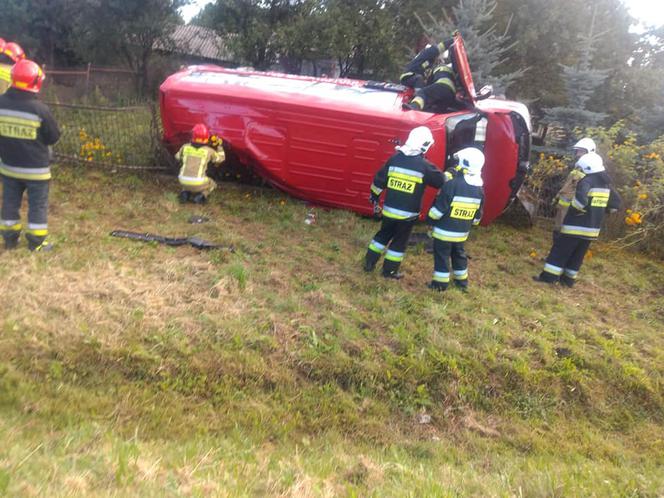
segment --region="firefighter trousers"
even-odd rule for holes
[[[540,280],[552,283],[560,280],[569,286],[573,285],[578,275],[581,265],[592,241],[590,240],[564,234],[561,234],[557,236],[548,256],[543,270],[540,275]]]
[[[430,112],[442,112],[454,106],[456,101],[456,95],[448,86],[438,83],[433,83],[417,90],[416,95],[411,102],[416,102],[422,110]]]
[[[463,242],[451,242],[434,239],[433,247],[434,251],[434,273],[432,279],[433,285],[437,288],[442,290],[446,289],[452,279],[457,286],[463,288],[467,288],[468,284],[468,259],[465,252]],[[449,265],[451,259],[451,267]]]
[[[396,274],[404,257],[408,241],[416,220],[396,220],[389,218],[383,217],[381,228],[376,234],[370,244],[365,257],[365,269],[369,271],[373,270],[381,255],[385,253],[385,259],[383,265],[383,275]]]
[[[2,206],[0,214],[0,228],[7,247],[15,247],[18,241],[20,233],[23,228],[20,218],[20,209],[24,192],[27,191],[28,203],[28,221],[26,233],[30,249],[36,249],[44,242],[48,233],[48,227],[47,223],[48,211],[49,180],[23,180],[2,176],[3,189]]]

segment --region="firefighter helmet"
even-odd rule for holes
[[[592,139],[588,137],[584,137],[577,142],[572,148],[575,150],[579,150],[584,151],[587,153],[592,152],[596,152],[596,144]]]
[[[600,156],[594,152],[590,152],[583,155],[576,163],[576,167],[582,170],[584,173],[589,174],[601,172],[605,170],[601,156]]]
[[[454,156],[458,163],[459,168],[471,175],[481,175],[485,160],[484,154],[478,149],[474,147],[466,147],[466,148],[459,150]]]
[[[2,53],[14,61],[15,63],[26,58],[24,50],[17,44],[13,42],[5,43]]]
[[[194,126],[192,130],[192,142],[199,144],[207,144],[210,139],[210,132],[207,126],[203,123],[199,123]]]
[[[37,93],[41,90],[42,84],[45,78],[44,72],[39,65],[32,61],[25,59],[17,61],[11,70],[11,85],[12,87],[26,92]]]
[[[429,128],[425,126],[421,126],[411,130],[411,131],[405,144],[405,148],[415,151],[419,154],[425,154],[434,142],[433,136]]]

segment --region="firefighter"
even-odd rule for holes
[[[381,227],[369,245],[365,258],[364,271],[373,271],[382,254],[386,254],[383,266],[383,277],[401,280],[403,276],[399,270],[412,229],[420,214],[421,202],[426,185],[439,189],[444,182],[443,173],[425,159],[424,155],[435,141],[429,128],[422,126],[412,129],[404,146],[396,147],[397,151],[375,175],[371,188],[370,201],[377,207],[382,192],[386,191],[382,210],[383,216]]]
[[[49,165],[49,147],[55,144],[60,136],[60,131],[48,107],[37,99],[37,95],[40,91],[45,77],[43,71],[35,62],[24,59],[18,61],[13,67],[11,73],[11,87],[0,99],[0,173],[3,185],[3,194],[0,224],[0,231],[4,239],[6,249],[12,249],[17,246],[22,228],[19,212],[24,191],[28,193],[28,223],[26,233],[29,250],[34,251],[47,251],[52,249],[52,245],[47,242],[48,228],[47,222],[49,183],[51,176]]]
[[[435,64],[439,57],[447,51],[451,47],[454,42],[454,38],[450,38],[434,45],[428,45],[406,66],[405,71],[400,77],[400,83],[410,88],[422,88],[428,84]]]
[[[0,38],[0,94],[3,94],[11,85],[11,69],[16,62],[25,58],[25,54],[22,48],[18,44],[10,42],[8,43],[4,40]]]
[[[441,64],[434,68],[430,80],[429,84],[421,88],[416,89],[414,97],[408,103],[404,105],[404,109],[441,113],[446,111],[455,106],[456,100],[456,77],[451,64]]]
[[[611,181],[605,170],[602,158],[594,152],[590,152],[580,157],[575,165],[586,175],[578,182],[574,196],[561,226],[560,234],[554,242],[543,269],[539,276],[533,277],[537,281],[552,284],[558,282],[570,288],[574,285],[584,258],[591,242],[598,238],[605,212],[616,212],[620,206],[620,198],[616,191],[611,187]]]
[[[204,124],[200,123],[193,126],[191,143],[183,146],[176,154],[176,159],[182,163],[178,178],[182,190],[179,196],[180,202],[184,203],[190,201],[199,204],[203,204],[207,202],[208,195],[215,189],[216,183],[207,174],[207,169],[210,164],[220,165],[225,159],[225,155],[220,138],[215,148],[210,146],[211,138],[209,128]]]
[[[577,184],[585,175],[582,170],[575,166],[568,175],[563,185],[554,198],[556,211],[554,220],[553,241],[559,236],[561,226],[575,193]],[[572,147],[575,154],[575,162],[586,153],[597,151],[595,143],[591,138],[585,137],[580,140]]]
[[[465,291],[468,286],[468,259],[464,250],[464,243],[467,239],[472,225],[479,225],[482,216],[483,198],[483,181],[481,175],[485,160],[484,155],[478,148],[467,147],[454,154],[460,172],[444,184],[428,214],[428,221],[433,224],[434,254],[434,270],[432,281],[428,284],[429,288],[444,292],[452,279],[456,286]],[[449,260],[452,262],[450,270]]]

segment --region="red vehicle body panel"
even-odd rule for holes
[[[172,75],[161,86],[161,110],[165,143],[172,151],[188,141],[193,124],[202,122],[229,144],[241,163],[252,168],[274,186],[296,197],[321,205],[349,209],[369,216],[373,211],[368,199],[369,190],[374,174],[394,152],[395,142],[403,143],[414,126],[426,125],[432,130],[436,141],[427,154],[428,159],[443,170],[447,155],[447,121],[452,117],[476,111],[467,110],[446,114],[436,114],[402,110],[402,104],[409,96],[408,92],[369,88],[367,82],[355,80],[337,80],[228,69],[212,66],[194,66]],[[509,181],[516,176],[518,149],[514,139],[509,110],[492,109],[484,112],[488,119],[486,148],[487,161],[484,171],[486,204],[483,224],[489,223],[500,214],[513,194]],[[423,205],[423,214],[428,209],[436,192],[428,188]]]

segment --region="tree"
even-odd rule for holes
[[[510,43],[510,38],[507,34],[510,23],[509,21],[503,32],[499,32],[496,25],[493,21],[493,15],[497,6],[496,0],[460,0],[458,6],[453,7],[451,16],[445,12],[442,18],[438,19],[429,13],[428,20],[422,20],[422,25],[429,37],[438,40],[448,38],[456,30],[460,31],[466,47],[474,80],[478,85],[491,84],[496,94],[504,94],[509,87],[525,73],[525,67],[509,72],[504,70],[505,59],[518,42]]]
[[[89,60],[94,60],[98,63],[122,61],[137,74],[137,88],[140,93],[147,94],[149,90],[149,76],[150,62],[153,55],[155,42],[168,40],[166,36],[178,23],[182,23],[178,10],[187,3],[187,0],[87,0],[83,12],[83,22],[78,27],[78,39],[77,50]]]
[[[353,76],[361,78],[369,75],[376,80],[398,72],[400,47],[395,41],[395,26],[394,3],[381,0],[329,0],[326,4],[325,14],[327,19],[327,37],[330,41],[329,54],[338,61],[341,76]]]
[[[51,66],[63,64],[67,65],[81,60],[72,49],[73,43],[73,26],[78,21],[80,12],[84,4],[84,0],[3,0],[0,19],[0,32],[5,39],[17,42],[22,46],[30,58],[44,64]]]
[[[243,61],[258,69],[263,70],[267,69],[276,62],[279,54],[279,47],[277,41],[277,33],[291,22],[301,11],[309,6],[311,2],[304,0],[218,0],[208,5],[191,21],[195,24],[215,29],[222,36],[228,41],[229,48]]]
[[[558,106],[544,109],[546,122],[558,125],[569,133],[576,128],[586,128],[596,126],[607,117],[607,114],[589,110],[587,106],[589,100],[595,92],[604,82],[608,76],[608,70],[599,70],[592,67],[593,57],[597,46],[606,33],[597,33],[595,24],[596,16],[593,12],[587,32],[581,35],[579,40],[580,54],[578,62],[572,66],[561,64],[567,91],[567,102],[565,106]],[[572,141],[571,133],[567,137],[567,142]],[[571,143],[562,144],[566,149]]]

